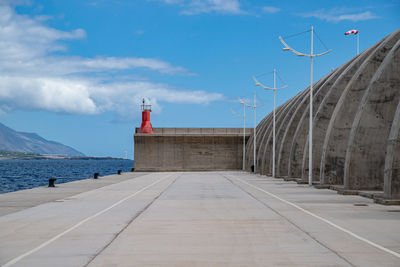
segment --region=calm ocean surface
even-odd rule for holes
[[[32,188],[40,186],[48,185],[48,179],[53,177],[57,178],[56,184],[89,178],[93,177],[94,172],[98,172],[100,176],[103,176],[111,174],[116,174],[119,169],[125,172],[130,171],[133,166],[133,160],[45,160],[41,159],[39,160],[0,160],[0,193],[3,193]]]

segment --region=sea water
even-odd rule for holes
[[[94,173],[98,172],[99,176],[103,176],[112,174],[116,174],[118,170],[122,170],[124,172],[129,172],[133,166],[133,160],[119,160],[115,159],[111,160],[107,159],[96,160],[92,159],[88,160],[68,159],[40,159],[20,160],[15,159],[11,160],[0,160],[0,193],[3,193],[43,186],[48,185],[49,178],[57,178],[56,184],[61,183],[90,178],[92,178]]]

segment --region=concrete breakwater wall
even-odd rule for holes
[[[216,170],[235,170],[242,169],[243,143],[243,129],[239,128],[153,128],[154,134],[141,134],[137,127],[134,136],[134,158],[135,170],[142,171],[193,171]],[[246,141],[252,132],[252,129],[246,129]]]
[[[324,184],[341,186],[346,190],[382,190],[384,199],[400,199],[400,30],[397,30],[315,83],[313,87],[313,163],[312,176],[314,181]],[[276,172],[278,176],[308,180],[308,174],[309,87],[276,109],[276,135]],[[272,114],[268,114],[257,126],[257,154],[258,172],[269,175],[272,171]],[[250,137],[247,147],[246,161],[248,170],[253,160],[253,138]]]

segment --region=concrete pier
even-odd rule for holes
[[[26,191],[16,200],[15,193],[3,194],[0,199],[3,211],[0,217],[0,266],[277,266],[400,266],[400,233],[398,229],[400,218],[400,207],[374,204],[372,200],[358,196],[345,196],[328,189],[318,189],[304,185],[238,171],[222,171],[218,172],[185,172],[125,173],[101,178],[97,180],[87,180],[59,185],[55,188],[39,188]],[[32,195],[37,198],[33,205],[29,199]],[[20,208],[12,210],[16,205]]]

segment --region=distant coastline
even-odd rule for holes
[[[84,156],[72,156],[58,155],[42,154],[31,152],[24,152],[10,151],[0,150],[0,160],[19,159],[33,160],[42,159],[58,159],[63,160],[67,159],[74,160],[123,160],[123,158],[104,157]]]

